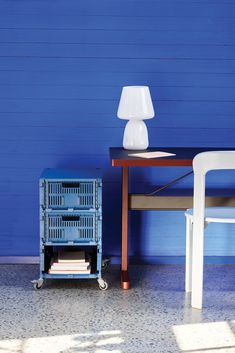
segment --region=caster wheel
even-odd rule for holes
[[[43,286],[43,281],[32,281],[33,287],[35,290],[40,290]]]
[[[104,291],[107,290],[108,286],[108,283],[105,281],[104,280],[102,286],[100,283],[99,286],[100,290]]]

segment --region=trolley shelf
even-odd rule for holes
[[[57,247],[66,246],[70,247],[68,246],[96,246],[97,244],[97,242],[87,241],[54,241],[50,242],[48,241],[44,242],[43,240],[43,245],[46,246],[52,246]]]
[[[98,277],[98,273],[84,274],[53,274],[43,273],[43,278],[58,278],[65,279],[69,278],[70,279],[75,278],[73,279],[86,278],[96,278]]]

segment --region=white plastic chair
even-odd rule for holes
[[[235,207],[215,207],[205,208],[205,191],[206,175],[208,171],[215,170],[224,170],[235,169],[235,151],[212,151],[200,153],[193,158],[194,181],[194,192],[193,209],[190,209],[185,212],[186,220],[186,260],[185,283],[185,288],[186,292],[192,292],[191,301],[191,306],[198,309],[202,309],[203,289],[203,275],[204,241],[204,229],[206,225],[212,222],[223,223],[235,223]]]

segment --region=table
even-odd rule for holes
[[[122,230],[121,261],[121,285],[122,289],[129,289],[131,284],[128,272],[128,210],[129,212],[128,200],[129,194],[128,190],[129,176],[128,178],[129,171],[129,167],[149,167],[174,166],[178,167],[187,166],[192,166],[192,160],[198,153],[207,151],[220,150],[234,150],[234,148],[210,148],[206,147],[198,148],[185,147],[181,148],[177,147],[171,147],[167,148],[163,147],[153,147],[149,148],[145,151],[137,151],[125,150],[119,147],[110,147],[110,156],[112,167],[122,167]],[[162,151],[170,153],[174,153],[177,155],[167,157],[151,159],[147,159],[132,157],[128,154],[142,152],[150,152],[152,151]]]

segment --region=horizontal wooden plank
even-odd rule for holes
[[[70,29],[66,30],[58,29],[10,29],[0,29],[0,43],[20,43],[24,44],[37,43],[53,44],[58,43],[66,45],[71,44],[137,44],[145,46],[146,45],[174,45],[178,44],[187,45],[234,45],[234,36],[235,32],[230,29],[218,30],[213,31],[209,30],[203,32],[201,31],[196,31],[192,32],[183,30],[181,31],[171,31],[137,30],[130,32],[122,29],[116,30],[94,30]]]
[[[2,183],[7,181],[17,182],[30,182],[31,178],[34,180],[40,176],[41,172],[44,168],[57,168],[78,169],[80,170],[83,165],[83,168],[90,169],[99,168],[103,174],[103,171],[108,174],[112,171],[112,177],[113,177],[119,174],[118,170],[114,170],[111,166],[108,148],[105,154],[101,154],[99,155],[95,153],[90,155],[80,153],[76,155],[67,155],[66,158],[59,154],[43,155],[43,158],[37,158],[36,160],[32,154],[24,154],[16,157],[3,154],[1,156],[0,179]],[[17,172],[17,181],[15,179],[15,175]]]
[[[15,29],[19,28],[32,29],[40,28],[51,29],[93,29],[116,30],[121,28],[123,30],[168,30],[179,30],[181,31],[187,28],[187,30],[192,32],[197,31],[223,31],[228,29],[234,31],[235,27],[234,18],[234,14],[232,14],[228,17],[218,17],[215,21],[213,16],[204,17],[202,12],[202,16],[192,16],[184,15],[184,12],[177,17],[173,16],[158,16],[157,13],[149,16],[144,16],[136,11],[134,9],[131,16],[126,15],[124,10],[121,16],[111,15],[89,15],[89,7],[88,12],[77,15],[72,15],[68,16],[64,15],[57,15],[52,18],[51,14],[46,13],[41,16],[34,15],[14,14],[5,15],[1,16],[1,28],[8,28]]]
[[[150,78],[153,73],[164,74],[168,72],[172,74],[197,73],[207,73],[226,74],[235,73],[235,60],[220,60],[213,57],[213,60],[199,59],[186,59],[168,58],[147,58],[143,59],[139,58],[59,58],[17,57],[0,57],[0,72],[7,71],[19,71],[34,72],[34,74],[48,72],[56,72],[59,78],[61,73],[66,81],[66,74],[68,75],[80,73],[82,75],[90,72],[90,75],[87,74],[88,84],[90,81],[90,76],[94,76],[94,80],[102,74],[131,73],[148,73]],[[27,82],[27,75],[23,72],[25,81]]]
[[[89,127],[94,128],[94,126],[97,126],[97,118],[99,119],[97,114],[83,114],[78,116],[77,111],[66,114],[66,118],[64,113],[58,112],[43,113],[43,112],[38,113],[32,112],[22,112],[4,113],[0,113],[0,126],[7,127],[11,128],[20,126],[23,127],[30,127],[44,126],[55,127],[55,126],[63,128],[64,127],[72,128],[77,127]],[[123,127],[123,121],[120,119],[110,118],[110,114],[102,114],[102,119],[99,124],[99,126],[114,127]]]
[[[88,135],[85,135],[80,142],[78,138],[73,140],[62,140],[60,139],[52,141],[40,139],[36,141],[32,139],[28,140],[26,139],[20,140],[12,140],[8,139],[8,144],[2,140],[0,143],[0,149],[1,147],[0,155],[4,155],[9,158],[13,157],[13,162],[15,158],[22,158],[22,154],[31,155],[37,156],[37,158],[44,158],[45,155],[54,155],[57,161],[66,160],[69,156],[74,158],[82,153],[84,155],[101,155],[106,154],[108,150],[111,143],[115,145],[121,145],[122,134],[119,135],[108,140],[104,138],[100,138],[100,141],[92,139],[93,138],[87,139],[90,135],[88,130]]]
[[[230,73],[207,73],[189,72],[185,73],[165,72],[114,72],[100,71],[98,67],[96,72],[89,73],[88,71],[49,71],[20,71],[12,70],[0,71],[0,93],[5,86],[7,90],[12,88],[12,92],[20,90],[27,93],[27,86],[33,87],[32,93],[36,90],[47,90],[52,89],[56,91],[61,89],[74,90],[74,94],[81,92],[90,92],[90,97],[97,97],[91,93],[93,92],[98,96],[100,90],[105,92],[106,89],[111,92],[115,92],[120,95],[122,86],[127,85],[149,85],[151,89],[151,93],[159,94],[164,89],[176,89],[179,87],[186,88],[190,87],[199,89],[204,87],[210,89],[228,88],[233,88],[235,84],[235,72],[231,71]],[[22,90],[21,86],[24,86]]]
[[[108,144],[112,145],[112,139],[115,140],[122,138],[123,128],[110,128],[96,127],[95,129],[78,127],[72,129],[68,127],[64,127],[62,128],[45,126],[41,127],[23,127],[19,126],[18,128],[13,130],[6,127],[1,127],[0,153],[7,151],[7,149],[18,144],[22,146],[28,144],[28,145],[40,142],[50,145],[58,145],[58,143],[62,143],[68,141],[68,146],[77,146],[80,153],[86,153],[86,147],[93,142],[90,148],[95,148],[94,144],[101,145],[104,141],[106,146]],[[214,131],[216,136],[216,130],[214,125],[214,129],[196,129],[179,127],[177,128],[164,128],[152,127],[149,131],[149,137],[153,139],[160,135],[164,135],[169,134],[169,136],[174,134],[180,136],[188,135],[192,139],[192,143],[199,138],[207,138],[207,141],[213,141],[214,137],[212,132]],[[219,129],[219,134],[221,135],[221,139],[226,136],[225,141],[230,140],[234,133],[234,129],[229,127],[227,128]],[[58,152],[65,150],[66,146],[62,145],[58,147]],[[9,141],[9,147],[5,145],[5,149],[1,148]],[[152,145],[156,145],[153,142]],[[41,147],[43,151],[43,146],[41,146]]]
[[[5,127],[1,127],[1,141],[12,141],[14,144],[14,141],[22,141],[24,144],[28,141],[35,141],[40,140],[45,142],[47,141],[51,142],[64,141],[75,141],[76,144],[82,146],[84,139],[88,143],[91,141],[97,142],[107,139],[107,134],[112,134],[111,138],[112,137],[118,136],[123,129],[121,128],[114,129],[110,128],[103,128],[97,127],[96,129],[84,128],[78,127],[74,129],[67,127],[59,128],[55,126],[51,127],[46,126],[44,127],[22,127],[20,126],[16,129],[12,130]],[[23,135],[23,141],[21,140]],[[60,147],[63,148],[63,146]]]
[[[64,44],[50,43],[46,44],[34,43],[2,43],[0,47],[0,56],[11,57],[51,57],[69,57],[73,58],[80,57],[84,57],[129,58],[166,58],[201,59],[219,59],[228,60],[235,59],[235,46],[230,46],[222,45],[219,51],[218,46],[208,45],[163,45],[145,45],[143,51],[143,45],[127,44],[106,44]]]
[[[100,158],[94,155],[87,159],[80,157],[69,160],[69,156],[64,163],[58,156],[53,156],[51,163],[48,162],[49,157],[45,156],[45,162],[37,164],[33,162],[33,156],[27,155],[22,155],[21,164],[14,163],[20,167],[11,168],[11,167],[1,168],[1,175],[0,179],[1,183],[0,190],[0,195],[6,195],[25,194],[30,195],[34,194],[38,187],[38,182],[42,172],[46,168],[50,168],[63,169],[67,168],[77,171],[78,177],[80,172],[86,171],[90,171],[90,172],[99,170],[99,174],[103,179],[103,190],[105,194],[108,189],[108,192],[112,194],[112,187],[116,190],[121,187],[120,180],[121,171],[117,170],[112,167],[108,157],[107,158],[103,157],[102,162],[98,162]],[[9,164],[13,165],[14,158],[8,156]],[[28,166],[32,165],[32,168],[24,168],[23,162]],[[13,177],[17,172],[17,180]],[[149,191],[149,184],[145,189]],[[3,162],[4,164],[4,157]]]
[[[124,128],[125,124],[123,120],[117,118],[115,114],[110,115],[110,114],[99,113],[87,114],[79,114],[76,112],[71,112],[67,114],[59,112],[53,112],[49,113],[43,112],[38,113],[32,112],[14,112],[10,113],[0,113],[0,126],[5,127],[9,129],[21,127],[28,127],[34,128],[47,126],[51,128],[55,127],[62,128],[66,127],[69,128],[95,128],[98,126],[108,128]],[[218,129],[226,127],[234,129],[235,125],[234,115],[232,111],[230,114],[210,114],[200,113],[200,120],[198,112],[191,112],[187,114],[184,114],[179,111],[168,114],[159,114],[157,109],[156,117],[146,122],[148,129],[157,128],[193,128],[191,129],[200,128],[211,128],[211,126]]]
[[[50,9],[54,9],[58,7],[63,9],[63,10],[67,9],[67,0],[59,0],[55,3],[48,3],[44,1],[36,2],[38,1],[32,2],[29,0],[21,0],[20,4],[16,3],[16,4],[6,2],[5,0],[1,0],[0,3],[3,9],[10,9],[13,7],[18,10],[28,6],[28,9],[43,9],[46,7]],[[183,6],[188,4],[188,0],[164,0],[164,3],[162,3],[162,0],[119,0],[118,3],[124,4],[128,6],[139,4],[153,6],[156,4],[160,5],[165,4],[169,5],[175,3]],[[190,4],[195,5],[205,4],[220,5],[225,5],[234,4],[233,0],[190,0]],[[80,0],[79,3],[75,0],[70,0],[70,6],[74,8],[83,6],[87,6],[87,0]],[[110,1],[108,0],[102,0],[99,6],[110,6]],[[97,6],[96,4],[93,5]]]
[[[0,100],[5,99],[39,99],[48,100],[52,99],[73,100],[88,100],[92,99],[101,100],[116,100],[121,94],[121,86],[78,86],[74,85],[72,86],[34,85],[32,81],[32,85],[26,85],[22,84],[14,85],[4,85],[0,84]],[[205,101],[205,100],[222,102],[235,101],[235,74],[234,77],[226,80],[228,87],[216,86],[218,87],[201,87],[199,80],[191,83],[195,87],[189,86],[181,86],[178,84],[175,86],[165,86],[157,85],[157,82],[148,82],[153,99],[158,100],[194,100]],[[197,82],[200,86],[195,86]]]
[[[86,1],[72,2],[69,7],[66,2],[67,1],[52,3],[49,4],[44,2],[38,3],[25,2],[25,6],[13,3],[14,4],[2,2],[1,11],[2,15],[37,15],[44,16],[53,13],[54,16],[62,15],[71,16],[85,14],[83,15],[98,16],[102,15],[109,16],[119,16],[123,15],[128,16],[132,16],[138,13],[144,16],[181,16],[185,15],[190,16],[226,16],[230,17],[235,10],[234,3],[225,1],[223,2],[193,1],[153,1],[125,1],[125,6],[120,6],[119,1],[102,1],[98,3],[95,2],[91,7]]]
[[[125,122],[115,116],[111,119],[110,114],[102,114],[102,121],[98,124],[96,120],[100,118],[98,114],[83,116],[76,113],[67,115],[66,118],[64,113],[34,113],[26,112],[20,113],[14,112],[16,113],[0,113],[0,119],[2,119],[0,126],[10,128],[21,126],[22,127],[43,127],[47,126],[52,128],[56,126],[61,128],[65,127],[72,128],[96,128],[97,126],[108,128],[124,128]],[[190,113],[190,119],[188,114],[173,113],[169,115],[165,114],[160,115],[158,113],[155,118],[146,122],[149,129],[156,128],[178,128],[181,126],[184,128],[209,128],[216,120],[216,124],[215,128],[224,128],[224,126],[229,126],[234,129],[235,123],[233,119],[233,114],[227,115],[211,114],[213,115],[205,114],[200,114],[200,121],[198,118],[198,113]]]
[[[0,103],[0,113],[15,113],[13,112],[21,113],[25,112],[38,113],[42,112],[49,113],[54,113],[58,112],[63,113],[66,115],[76,112],[78,116],[84,114],[96,115],[99,116],[103,114],[109,114],[111,119],[116,119],[117,110],[119,102],[119,95],[117,95],[117,100],[95,100],[91,99],[87,100],[72,100],[52,99],[48,100],[42,99],[33,99],[29,100],[25,99],[2,99]],[[188,101],[178,100],[167,100],[161,101],[153,99],[156,115],[160,118],[162,114],[191,114],[191,112],[197,112],[198,116],[207,114],[214,115],[212,114],[221,115],[230,115],[234,112],[235,106],[235,102],[232,101],[228,102],[208,100],[192,100]],[[96,124],[99,124],[98,120]],[[216,121],[215,126],[216,128]]]

